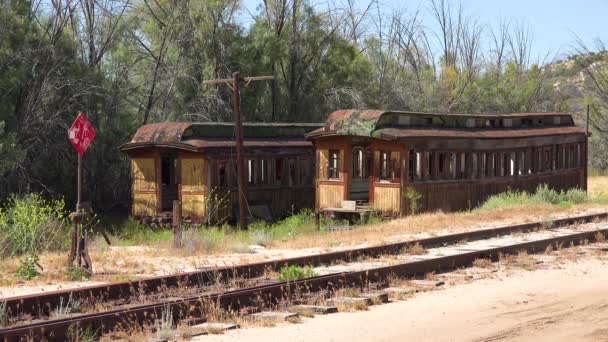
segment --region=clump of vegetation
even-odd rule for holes
[[[173,239],[173,231],[169,229],[157,228],[152,228],[151,226],[141,223],[134,219],[130,218],[118,229],[117,236],[120,245],[131,245],[152,244]]]
[[[426,253],[426,251],[424,247],[418,243],[415,244],[410,246],[406,248],[405,253],[412,255],[421,255]]]
[[[174,330],[174,326],[173,313],[171,307],[167,304],[163,309],[161,313],[161,317],[156,320],[156,331],[159,339],[163,339],[165,340],[169,339],[173,337]]]
[[[250,231],[249,236],[251,243],[255,245],[266,246],[270,243],[272,239],[269,232],[261,229],[258,229]]]
[[[89,275],[86,270],[80,267],[71,267],[66,270],[65,275],[68,280],[75,281],[85,281],[89,279]]]
[[[38,270],[42,268],[39,263],[39,257],[36,255],[32,255],[25,258],[20,261],[20,265],[17,269],[16,274],[17,277],[24,280],[30,280],[36,278],[40,274]]]
[[[21,197],[12,196],[4,207],[0,209],[0,258],[12,257],[23,255],[38,255],[47,251],[65,248],[69,239],[69,226],[65,209],[65,203],[61,200],[46,200],[39,194],[32,193]]]
[[[525,191],[514,191],[510,190],[506,192],[492,196],[480,207],[483,210],[493,209],[503,207],[539,204],[548,204],[557,205],[561,207],[567,207],[576,204],[584,203],[590,200],[589,196],[583,189],[572,189],[559,192],[544,184],[538,186],[535,193],[531,194]]]
[[[295,265],[280,268],[279,281],[283,282],[287,282],[318,276],[318,273],[314,271],[312,267],[308,266],[303,268],[303,267]]]
[[[416,214],[418,211],[418,202],[422,196],[419,192],[418,192],[412,187],[408,187],[404,193],[403,195],[406,200],[407,198],[409,206],[410,214]]]

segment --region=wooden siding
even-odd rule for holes
[[[133,188],[136,191],[156,191],[156,187],[155,158],[136,158],[132,160]]]
[[[183,217],[190,217],[196,220],[203,218],[206,210],[205,201],[205,186],[206,182],[205,161],[203,158],[180,158],[181,178],[181,191],[182,213]]]
[[[156,216],[156,211],[157,197],[156,193],[142,193],[134,192],[133,197],[133,216],[137,217],[150,216]]]
[[[516,177],[469,180],[437,181],[407,184],[406,187],[412,187],[422,195],[418,204],[419,211],[431,211],[440,210],[444,211],[469,210],[477,207],[492,195],[512,190],[534,192],[539,185],[545,184],[558,191],[574,188],[583,188],[585,181],[584,168],[580,168],[544,174],[538,174]],[[402,205],[404,213],[408,212],[409,205],[405,199]]]
[[[341,208],[344,195],[344,184],[341,182],[336,182],[336,184],[327,184],[330,182],[324,182],[323,184],[319,184],[318,188],[319,190],[319,208]]]
[[[155,158],[135,158],[131,160],[131,167],[133,182],[133,198],[132,215],[136,217],[149,216],[155,216],[157,209],[157,190],[156,167]]]
[[[374,209],[378,210],[384,213],[398,214],[400,210],[400,185],[398,184],[388,186],[384,184],[374,185],[374,198],[373,205]]]

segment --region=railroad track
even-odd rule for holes
[[[594,241],[598,235],[608,233],[608,225],[603,225],[598,229],[574,230],[549,230],[533,233],[541,227],[548,226],[553,228],[606,218],[608,214],[604,213],[555,220],[548,222],[537,222],[449,235],[372,247],[246,265],[230,268],[221,268],[172,276],[147,279],[134,283],[118,283],[100,286],[11,298],[6,299],[7,311],[11,317],[32,315],[36,312],[45,312],[64,305],[69,298],[108,300],[130,298],[138,292],[152,293],[173,286],[211,282],[220,274],[226,277],[241,276],[252,278],[258,277],[269,268],[277,269],[285,265],[326,265],[339,260],[352,261],[362,256],[373,257],[403,254],[403,250],[419,244],[422,248],[433,248],[435,253],[403,259],[396,258],[390,263],[376,267],[364,267],[356,271],[331,272],[331,267],[327,268],[328,274],[292,282],[265,284],[227,291],[191,295],[179,298],[166,298],[150,304],[140,304],[134,303],[111,310],[82,314],[75,314],[56,319],[41,319],[0,329],[0,336],[5,341],[17,341],[24,337],[51,340],[63,340],[70,329],[92,329],[99,332],[106,332],[136,324],[153,325],[156,319],[169,309],[176,320],[192,320],[202,317],[210,304],[225,310],[235,310],[249,306],[263,306],[272,307],[291,298],[296,294],[324,291],[330,293],[342,288],[353,287],[359,288],[385,281],[389,276],[410,277],[423,275],[432,272],[439,272],[470,265],[474,260],[486,258],[496,260],[500,254],[510,254],[525,250],[531,252],[543,251],[550,245],[578,244],[584,241]],[[512,240],[507,244],[499,237],[519,232],[537,234],[532,241]],[[468,241],[464,247],[449,250],[450,245],[462,244]],[[94,297],[96,293],[101,294],[100,298]]]

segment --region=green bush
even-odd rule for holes
[[[589,201],[589,196],[584,190],[576,188],[565,191],[558,192],[550,188],[545,184],[538,186],[535,193],[532,195],[524,191],[514,191],[510,190],[506,192],[491,196],[488,200],[481,205],[481,210],[493,209],[501,207],[516,206],[545,203],[555,205],[566,208],[574,204],[584,203]]]
[[[293,265],[288,267],[282,267],[280,270],[279,281],[284,282],[293,281],[317,276],[318,274],[309,266],[302,268],[301,266]]]
[[[63,200],[53,200],[47,201],[39,194],[32,193],[22,197],[12,196],[3,209],[0,209],[0,258],[17,256],[26,254],[35,255],[49,251],[64,248],[68,245],[69,237],[69,226]]]
[[[39,274],[38,269],[42,267],[38,263],[39,259],[38,256],[29,256],[20,261],[20,265],[17,270],[16,275],[19,278],[25,280],[30,280],[36,278]]]

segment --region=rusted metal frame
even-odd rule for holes
[[[8,328],[0,330],[0,336],[7,342],[18,341],[22,338],[27,337],[40,340],[59,341],[66,337],[69,329],[75,324],[82,329],[91,328],[102,333],[110,331],[124,323],[133,322],[152,324],[166,309],[174,312],[177,319],[202,316],[206,305],[217,305],[221,308],[233,310],[260,302],[272,306],[299,293],[325,291],[331,292],[344,287],[367,287],[372,282],[380,282],[391,276],[408,277],[424,275],[430,272],[441,272],[471,265],[477,259],[488,258],[492,260],[498,260],[502,254],[512,254],[526,251],[534,253],[544,251],[549,245],[554,246],[571,244],[575,245],[596,240],[597,233],[606,234],[608,229],[596,230],[493,248],[424,260],[411,262],[360,271],[332,274],[290,282],[259,286],[203,296],[198,296],[180,300],[145,305],[100,313],[87,314],[74,318],[67,318]]]

